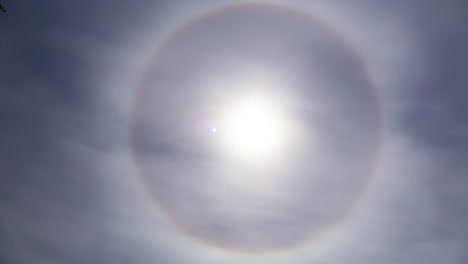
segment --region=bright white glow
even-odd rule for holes
[[[257,97],[249,97],[230,108],[225,117],[221,133],[223,134],[226,146],[230,152],[240,158],[252,160],[266,159],[272,155],[279,147],[284,140],[282,133],[283,128],[281,122],[281,116],[272,104]]]

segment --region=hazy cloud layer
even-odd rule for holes
[[[294,250],[271,256],[245,256],[209,247],[190,237],[168,221],[155,204],[155,199],[184,226],[202,238],[235,247],[236,243],[264,246],[287,244],[304,230],[320,223],[313,215],[343,204],[343,197],[353,197],[375,152],[376,110],[359,64],[347,48],[312,24],[313,38],[304,33],[310,27],[290,14],[270,14],[258,6],[242,17],[234,12],[200,24],[165,48],[159,60],[149,63],[156,47],[167,33],[192,15],[225,1],[191,1],[187,4],[162,1],[3,1],[8,13],[0,13],[0,117],[2,121],[0,133],[0,259],[6,263],[328,263],[446,263],[463,264],[468,261],[468,162],[468,97],[466,68],[468,64],[468,5],[463,1],[286,1],[290,7],[311,13],[322,23],[330,26],[354,48],[366,67],[380,103],[383,123],[379,157],[372,182],[348,217],[329,232],[310,243]],[[229,180],[239,175],[258,175],[258,171],[242,169],[214,156],[217,152],[209,147],[210,138],[171,132],[170,127],[182,133],[180,118],[192,119],[206,116],[237,92],[234,87],[212,89],[229,80],[240,79],[253,63],[259,61],[295,91],[277,89],[295,111],[304,145],[315,122],[321,140],[318,149],[308,151],[298,148],[285,167],[263,169],[261,173],[277,175],[282,181],[274,188],[254,188],[255,194],[241,194],[231,188]],[[142,96],[132,116],[131,111],[138,88]],[[262,20],[276,26],[269,32],[261,31]],[[268,49],[247,50],[263,40]],[[332,177],[295,177],[288,175],[321,175],[328,173]],[[241,38],[225,30],[231,24]],[[197,181],[187,176],[194,174],[194,167],[199,169]],[[211,178],[235,173],[232,178]],[[141,176],[146,177],[147,189],[142,185]],[[344,172],[357,175],[347,179]],[[268,244],[261,242],[268,233]],[[357,148],[366,155],[356,155]],[[326,205],[316,200],[328,199]],[[264,230],[249,229],[258,225]]]

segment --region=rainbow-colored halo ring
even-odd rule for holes
[[[247,254],[260,254],[284,252],[317,240],[320,236],[334,229],[348,217],[368,187],[377,166],[382,127],[379,102],[376,91],[365,65],[351,46],[332,28],[318,21],[308,13],[285,5],[249,3],[216,7],[193,18],[167,35],[157,47],[136,88],[136,93],[132,107],[132,119],[130,130],[132,154],[141,181],[157,207],[179,230],[200,242],[218,249]],[[289,93],[293,99],[290,108],[304,132],[297,139],[301,143],[288,154],[286,165],[280,168],[246,169],[220,159],[210,142],[211,127],[204,127],[210,120],[205,118],[218,108],[225,95],[238,88],[226,85],[213,87],[210,79],[214,76],[218,84],[236,75],[231,73],[252,65],[273,65],[275,69],[282,69],[291,81],[287,89],[279,88],[270,92],[281,94]],[[228,174],[237,177],[254,177],[259,174],[280,178],[279,189],[261,186],[262,192],[247,193],[231,187],[223,181]],[[308,137],[314,133],[314,141]]]

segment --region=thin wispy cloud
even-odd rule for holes
[[[467,157],[468,119],[466,82],[468,7],[464,1],[281,1],[258,3],[203,1],[176,3],[169,1],[101,1],[70,2],[44,1],[7,1],[2,3],[9,12],[0,13],[0,180],[0,260],[6,263],[151,263],[400,263],[466,263],[468,246]]]

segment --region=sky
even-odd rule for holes
[[[2,0],[7,13],[0,13],[0,263],[272,263],[325,264],[350,263],[467,264],[468,256],[468,2],[460,0],[364,0],[218,1],[212,0],[178,1],[123,0],[69,1],[47,0],[38,1]],[[234,123],[229,119],[246,101],[249,107]],[[253,118],[273,114],[269,123]],[[250,111],[260,105],[260,114]],[[268,142],[269,149],[259,151]]]

